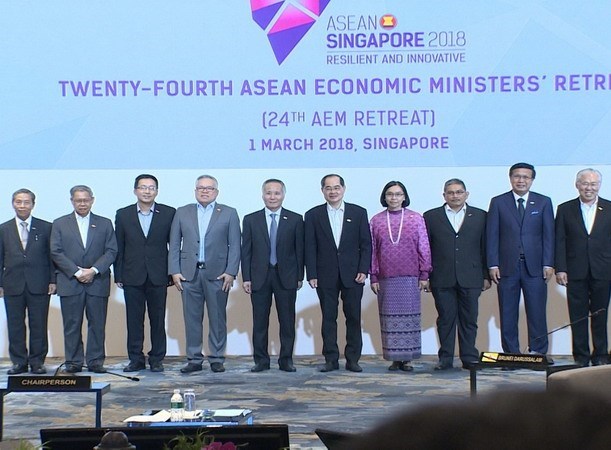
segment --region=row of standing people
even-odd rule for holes
[[[182,292],[186,337],[187,364],[180,370],[185,373],[202,370],[204,304],[209,314],[208,360],[213,371],[224,372],[227,297],[242,262],[243,288],[252,297],[254,372],[270,369],[267,332],[273,295],[280,323],[281,348],[278,361],[280,370],[295,371],[292,359],[295,330],[296,291],[301,288],[305,263],[309,285],[316,290],[321,304],[324,364],[319,369],[324,372],[338,369],[337,318],[340,296],[346,321],[346,369],[359,372],[361,348],[361,301],[366,275],[371,271],[371,289],[378,295],[384,357],[392,362],[390,370],[412,371],[410,361],[420,356],[420,290],[432,291],[439,316],[437,321],[440,343],[438,371],[452,367],[455,335],[458,327],[460,357],[465,367],[477,360],[476,340],[478,295],[494,281],[498,286],[503,350],[519,353],[517,320],[520,289],[524,294],[529,326],[529,350],[547,354],[546,283],[552,275],[554,262],[554,222],[550,199],[529,191],[536,172],[530,164],[520,163],[510,168],[511,191],[492,200],[487,221],[485,212],[466,204],[468,193],[462,180],[450,179],[444,187],[445,204],[422,215],[408,209],[409,196],[402,182],[389,182],[379,198],[386,210],[374,216],[369,227],[365,209],[343,201],[345,184],[341,175],[325,175],[320,184],[326,203],[307,211],[305,218],[281,207],[286,190],[282,180],[266,180],[261,191],[266,208],[245,216],[241,234],[236,210],[216,202],[218,182],[208,174],[196,179],[196,202],[176,210],[155,202],[159,183],[153,175],[137,176],[134,186],[137,203],[117,211],[115,233],[109,220],[90,213],[94,198],[88,186],[75,186],[70,193],[75,212],[49,223],[30,217],[36,196],[25,188],[12,195],[17,218],[1,225],[0,253],[9,337],[9,352],[14,365],[8,373],[44,373],[49,294],[60,294],[65,340],[66,372],[80,372],[85,362],[89,371],[104,372],[104,339],[111,264],[115,264],[115,283],[124,290],[127,316],[129,363],[123,371],[144,370],[144,313],[148,309],[151,331],[151,349],[148,360],[151,371],[162,372],[166,346],[165,317],[167,286],[173,284]],[[609,305],[609,267],[603,260],[610,236],[604,200],[598,198],[601,174],[590,169],[579,172],[576,183],[581,198],[560,206],[556,226],[556,276],[559,284],[567,285],[571,321]],[[606,312],[593,318],[594,353],[589,354],[587,324],[573,325],[573,353],[578,364],[601,363],[606,356]],[[590,265],[586,264],[585,288],[568,280],[583,280],[583,264],[575,264],[575,247],[582,236],[565,217],[572,204],[590,206],[590,217],[584,213],[588,242],[595,238]],[[84,352],[80,330],[85,311],[88,321],[87,348]],[[25,344],[25,309],[30,321],[30,352]],[[597,295],[589,296],[591,283],[598,285]]]

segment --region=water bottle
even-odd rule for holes
[[[195,394],[193,389],[185,389],[184,394],[184,412],[185,410],[184,416],[185,420],[194,420],[195,418],[196,407],[195,402]]]
[[[174,389],[171,399],[170,418],[171,422],[180,422],[183,420],[184,408],[183,398],[180,393],[180,389]]]

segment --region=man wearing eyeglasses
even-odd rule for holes
[[[515,164],[508,170],[512,190],[493,198],[490,204],[487,219],[487,262],[491,281],[497,285],[501,325],[502,350],[509,353],[521,353],[519,341],[518,325],[520,297],[523,292],[528,329],[528,347],[531,353],[547,355],[548,349],[547,327],[546,318],[547,283],[553,275],[554,255],[554,219],[551,198],[529,191],[536,175],[534,166],[524,162]]]
[[[602,180],[602,174],[597,170],[589,168],[578,171],[575,185],[579,193],[579,197],[559,205],[556,220],[556,279],[558,284],[566,287],[569,315],[571,323],[573,356],[576,364],[583,366],[604,364],[608,363],[607,314],[611,292],[611,202],[598,196]],[[593,349],[590,353],[588,325],[591,329]]]
[[[134,184],[134,193],[137,199],[136,203],[118,210],[116,214],[115,226],[118,248],[117,258],[115,262],[115,283],[124,292],[127,326],[127,347],[129,363],[122,371],[133,372],[145,369],[146,361],[143,351],[144,337],[144,317],[147,310],[149,319],[151,348],[148,354],[148,363],[152,372],[164,372],[163,362],[166,352],[166,340],[165,321],[167,286],[172,283],[168,273],[168,247],[171,224],[175,213],[174,208],[155,202],[158,192],[158,180],[154,175],[142,174],[136,177]]]
[[[344,202],[345,184],[343,178],[336,174],[329,174],[321,179],[321,190],[326,202],[309,210],[305,215],[305,261],[308,281],[311,287],[316,289],[322,312],[322,328],[324,364],[318,369],[322,372],[328,372],[339,369],[339,351],[337,340],[338,297],[341,296],[343,309],[346,320],[346,347],[344,352],[346,360],[345,369],[354,372],[361,372],[362,368],[358,363],[362,352],[361,302],[364,284],[370,267],[372,247],[367,211],[358,205]]]
[[[464,368],[468,369],[478,361],[479,353],[475,345],[477,333],[478,303],[481,292],[491,288],[485,258],[485,238],[486,212],[467,204],[469,194],[462,180],[454,178],[445,182],[443,196],[445,204],[424,213],[430,243],[433,269],[429,279],[429,287],[435,299],[435,305],[438,313],[437,328],[440,344],[438,353],[439,361],[434,370],[447,370],[453,367],[454,351],[457,331],[458,329],[459,355]]]
[[[57,268],[57,293],[60,297],[64,334],[65,360],[65,372],[72,373],[81,372],[85,361],[90,372],[99,373],[107,372],[103,365],[105,358],[105,328],[107,313],[108,298],[110,291],[110,267],[115,260],[117,252],[117,243],[111,220],[90,212],[95,199],[90,187],[83,185],[76,185],[70,191],[74,212],[56,219],[53,223],[50,244],[52,258]],[[87,346],[84,352],[81,332],[84,312],[87,317]]]
[[[210,175],[201,175],[196,182],[195,191],[196,203],[177,208],[171,227],[170,238],[168,270],[176,287],[182,294],[186,339],[187,364],[180,370],[183,374],[201,371],[204,358],[203,351],[203,330],[204,304],[207,308],[209,325],[208,344],[209,352],[208,359],[212,372],[224,372],[225,351],[227,338],[226,319],[226,310],[228,295],[239,269],[241,236],[238,214],[234,208],[215,202],[219,192],[217,179]]]

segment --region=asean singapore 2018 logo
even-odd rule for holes
[[[331,0],[250,0],[253,20],[265,31],[277,61],[279,65],[284,61],[314,24],[328,5]]]

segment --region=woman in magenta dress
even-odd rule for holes
[[[379,201],[387,209],[372,217],[370,224],[372,239],[371,289],[378,297],[378,301],[384,359],[392,361],[389,370],[413,371],[410,361],[421,357],[421,305],[420,292],[426,287],[429,275],[432,269],[430,248],[424,220],[420,214],[407,208],[410,202],[405,186],[400,181],[391,181],[384,187]]]

